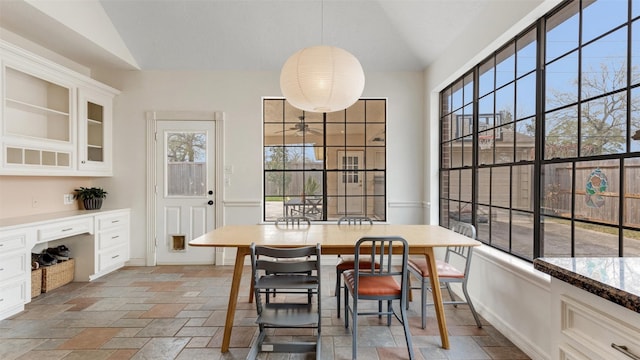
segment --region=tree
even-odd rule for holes
[[[170,162],[204,162],[206,149],[206,139],[205,134],[194,132],[185,132],[183,133],[169,133],[167,140],[167,155]]]
[[[627,84],[627,67],[623,64],[614,64],[601,63],[598,70],[589,67],[583,70],[581,80],[581,99],[593,99],[582,103],[579,120],[577,110],[574,106],[548,114],[545,123],[545,158],[578,156],[577,141],[580,137],[580,156],[620,153],[626,150],[626,133],[632,129],[627,129],[627,111],[632,113],[632,128],[640,127],[640,117],[634,116],[640,108],[640,97],[632,95],[631,104],[628,104],[627,92],[623,91]],[[552,88],[547,89],[549,109],[576,102],[578,79],[574,79],[570,87],[573,91],[561,91]],[[638,70],[635,66],[632,71],[634,80],[638,78]],[[578,121],[580,121],[580,132],[578,135]],[[597,97],[603,94],[609,94],[601,97]]]

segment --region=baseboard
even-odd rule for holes
[[[126,265],[124,266],[146,266],[146,259],[144,258],[132,258],[124,264]]]

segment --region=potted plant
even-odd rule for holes
[[[77,199],[82,200],[85,210],[91,210],[100,209],[102,205],[103,199],[107,197],[107,192],[103,188],[93,187],[88,188],[84,187],[77,188],[79,189],[74,189],[75,193],[74,198]]]

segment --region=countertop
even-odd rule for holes
[[[123,209],[104,208],[96,210],[74,210],[58,212],[37,214],[33,215],[9,218],[0,219],[0,229],[10,228],[16,226],[21,226],[27,224],[59,220],[66,218],[69,218],[81,216],[94,216],[92,215],[107,213],[113,211],[118,211]]]
[[[640,312],[640,257],[600,257],[596,258],[540,258],[533,260],[534,268],[549,275],[636,312]]]

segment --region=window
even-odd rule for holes
[[[329,113],[312,113],[296,109],[283,99],[263,99],[264,145],[264,221],[274,221],[281,216],[306,216],[316,221],[334,221],[345,215],[365,215],[379,221],[386,221],[386,99],[361,99],[346,110]]]
[[[640,182],[635,180],[640,174],[640,85],[640,55],[640,9],[637,1],[601,0],[575,0],[564,3],[510,41],[441,92],[441,110],[440,223],[445,227],[455,220],[476,224],[480,241],[529,261],[541,256],[640,256]],[[477,86],[469,96],[467,85],[477,79]]]

